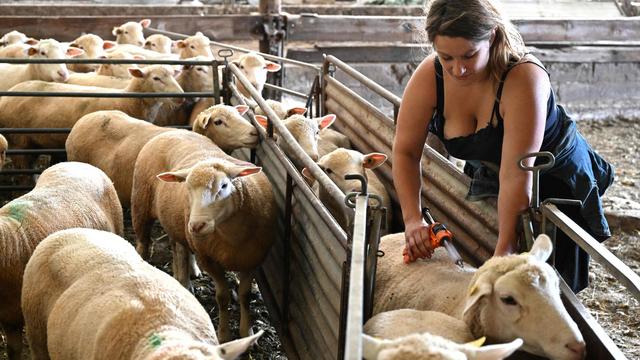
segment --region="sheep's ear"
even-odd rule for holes
[[[386,155],[382,153],[370,153],[366,155],[365,155],[363,159],[363,164],[362,164],[364,168],[374,169],[378,167],[384,163],[387,159],[387,155]]]
[[[261,167],[253,166],[235,166],[230,168],[228,173],[232,178],[241,177],[249,175],[255,174],[261,171],[262,169]]]
[[[307,179],[313,182],[314,180],[315,182],[315,178],[311,172],[307,167],[304,167],[301,172],[302,175]]]
[[[134,77],[140,78],[144,78],[144,73],[142,69],[135,67],[131,67],[133,68],[128,68],[128,72]]]
[[[255,115],[256,120],[262,127],[267,128],[268,124],[268,118],[262,115]]]
[[[220,359],[226,360],[230,360],[238,358],[242,354],[252,345],[257,342],[258,338],[265,332],[261,330],[254,335],[228,342],[221,345],[217,346],[218,352]]]
[[[194,125],[197,124],[199,124],[202,129],[206,129],[209,126],[211,118],[207,113],[203,112],[201,112],[197,117],[194,123]]]
[[[27,49],[27,54],[28,56],[32,56],[38,53],[38,49],[34,47],[31,47]]]
[[[66,55],[70,57],[80,56],[81,55],[85,53],[84,50],[76,48],[77,47],[69,47],[66,51]]]
[[[145,57],[141,55],[133,55],[133,59],[138,60],[145,60]]]
[[[157,178],[163,181],[168,182],[181,182],[185,181],[190,171],[190,169],[183,169],[185,170],[181,170],[173,172],[168,172],[162,173],[157,175]]]
[[[174,68],[173,78],[174,77],[176,77],[183,71],[179,68]]]
[[[144,19],[139,22],[142,27],[145,28],[149,27],[150,23],[151,25],[151,20],[149,19]]]
[[[122,34],[122,30],[118,27],[114,27],[112,31],[112,33],[115,37],[116,36],[120,34]]]
[[[463,318],[467,312],[473,308],[485,295],[490,295],[493,290],[493,284],[489,278],[489,275],[485,273],[479,276],[475,283],[471,288],[468,295],[463,313]]]
[[[280,70],[281,69],[281,65],[273,62],[267,61],[266,64],[266,70],[269,72],[276,72]]]
[[[486,337],[482,336],[484,337],[481,337],[476,340],[466,343],[464,344],[470,346],[477,348],[481,347],[485,342],[486,341]]]
[[[536,239],[529,253],[533,257],[543,262],[546,262],[552,252],[553,248],[551,240],[546,234],[540,234]]]
[[[185,48],[187,46],[185,41],[183,40],[179,40],[176,42],[176,46],[179,48]]]
[[[291,116],[296,114],[303,115],[305,114],[307,109],[302,107],[294,107],[287,110],[287,117]]]
[[[244,115],[249,109],[249,106],[245,105],[236,105],[235,108],[238,112],[240,115]]]
[[[371,359],[377,359],[378,355],[382,348],[384,341],[383,339],[376,338],[366,334],[362,334],[362,340],[363,358],[368,360]]]
[[[103,43],[103,49],[105,50],[113,48],[117,45],[117,43],[113,41],[109,40],[105,40]]]
[[[332,114],[328,114],[323,117],[318,119],[318,123],[319,127],[321,130],[330,126],[335,121],[336,117],[336,115]]]
[[[475,349],[475,355],[474,359],[479,360],[496,360],[503,359],[509,356],[522,346],[524,340],[518,338],[509,343],[490,345]]]
[[[31,45],[35,45],[39,43],[39,40],[33,38],[29,38],[29,40],[28,38],[26,42],[25,40],[25,44]]]

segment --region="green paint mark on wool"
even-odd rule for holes
[[[149,339],[149,342],[152,347],[155,348],[159,347],[162,343],[164,339],[160,336],[157,334],[152,334]]]
[[[13,201],[6,205],[8,212],[8,216],[14,219],[20,223],[25,218],[28,213],[28,209],[32,206],[32,202],[18,199]]]

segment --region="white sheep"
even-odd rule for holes
[[[331,128],[326,128],[321,130],[319,135],[318,142],[318,152],[320,157],[321,157],[337,149],[342,148],[347,149],[351,149],[351,143],[348,137],[337,131]]]
[[[427,333],[409,335],[401,338],[390,340],[378,339],[367,335],[363,335],[363,358],[367,360],[447,360],[498,360],[503,359],[515,352],[523,343],[521,339],[517,339],[509,343],[504,344],[490,345],[481,347],[475,344],[458,344],[441,337]]]
[[[89,163],[103,170],[113,181],[116,190],[123,206],[129,208],[130,202],[135,161],[141,149],[150,139],[159,134],[174,130],[169,128],[163,128],[129,116],[120,111],[108,110],[90,113],[79,119],[73,127],[67,139],[65,146],[69,160]],[[227,105],[217,105],[202,113],[193,127],[193,131],[209,138],[221,147],[224,151],[231,152],[237,148],[244,147],[254,148],[258,142],[258,135],[256,129],[241,116],[248,109],[240,106],[235,108]]]
[[[204,56],[212,60],[214,57],[210,47],[210,39],[201,32],[198,32],[194,35],[190,36],[185,39],[180,40],[176,41],[176,47],[178,51],[180,58],[183,59],[192,58],[198,56]]]
[[[330,126],[335,120],[336,116],[332,114],[328,114],[322,117],[316,118],[307,118],[302,115],[295,114],[281,121],[287,129],[305,152],[313,161],[317,161],[319,157],[318,150],[318,139],[320,131]],[[283,151],[294,163],[298,168],[302,168],[302,161],[298,157],[294,157],[294,151],[282,139],[274,127],[274,132],[277,144],[281,147]],[[255,117],[259,124],[265,128],[267,127],[268,121],[266,117],[257,114]]]
[[[117,46],[112,48],[107,51],[107,53],[112,52],[126,52],[132,55],[143,57],[144,59],[155,60],[179,60],[179,55],[170,53],[168,54],[146,49],[142,47],[136,45],[128,44],[118,44]]]
[[[117,89],[123,89],[127,87],[130,82],[130,78],[124,78],[112,76],[100,75],[94,72],[90,72],[82,73],[71,73],[65,83],[69,84],[87,86],[91,86],[104,88]]]
[[[96,70],[96,74],[101,75],[108,76],[112,76],[126,79],[131,78],[131,76],[128,69],[134,65],[128,64],[108,64],[104,63],[99,65],[98,69]],[[125,51],[119,50],[110,51],[105,54],[106,59],[128,59],[144,60],[145,58],[140,55],[133,55]]]
[[[132,246],[124,239],[111,233],[91,229],[75,228],[57,232],[49,236],[38,245],[25,269],[22,302],[29,343],[33,359],[158,359],[236,359],[263,334],[262,330],[252,336],[219,346],[214,327],[206,311],[195,297],[167,274],[143,261]]]
[[[11,44],[0,48],[0,58],[29,58],[28,52],[32,45],[27,44],[23,43],[17,43]]]
[[[472,341],[474,337],[465,322],[446,314],[434,311],[423,311],[411,309],[398,309],[379,313],[371,317],[365,324],[363,328],[364,332],[369,335],[377,338],[386,339],[393,339],[402,337],[417,333],[422,333],[427,332],[434,335],[440,336],[456,343],[466,343]]]
[[[112,41],[106,41],[94,34],[84,34],[71,42],[69,46],[80,49],[85,52],[81,55],[75,57],[78,59],[96,59],[105,57],[105,50],[115,47],[116,43]],[[82,73],[96,71],[100,64],[68,64],[67,66],[69,70]]]
[[[130,44],[135,45],[141,47],[144,45],[145,39],[143,33],[143,28],[147,28],[151,23],[151,19],[144,19],[138,22],[128,22],[120,26],[113,28],[112,33],[116,38],[116,42],[119,44]]]
[[[10,32],[3,35],[0,39],[0,48],[10,45],[19,43],[22,44],[34,45],[38,43],[38,40],[28,37],[24,34],[15,30]]]
[[[155,51],[161,53],[168,54],[172,54],[172,47],[174,43],[170,38],[164,35],[160,34],[152,34],[146,38],[144,46],[145,49]]]
[[[369,201],[370,205],[377,204],[387,209],[386,224],[382,224],[382,228],[390,229],[392,217],[391,208],[391,198],[383,183],[372,170],[382,165],[387,159],[387,155],[380,153],[375,153],[363,154],[355,150],[339,148],[325,155],[317,161],[318,165],[337,186],[345,193],[361,191],[361,184],[359,180],[345,180],[345,176],[349,174],[355,174],[363,176],[367,180],[368,188],[368,193],[375,194],[381,197],[382,203],[372,199]],[[334,216],[340,225],[346,228],[351,226],[348,215],[344,212],[345,204],[336,204],[322,186],[318,186],[318,194],[319,198],[327,207]],[[303,168],[302,174],[312,181],[316,180],[307,168]]]
[[[20,294],[24,268],[37,244],[50,234],[59,230],[75,227],[85,227],[109,231],[119,234],[123,234],[123,220],[122,209],[111,181],[102,171],[88,164],[73,162],[63,162],[46,169],[41,175],[33,191],[11,201],[0,209],[0,247],[2,254],[0,261],[0,327],[4,329],[7,338],[9,359],[18,359],[21,353],[23,320],[20,304]]]
[[[374,314],[399,308],[439,311],[465,321],[475,336],[486,336],[494,341],[503,342],[519,338],[524,340],[524,350],[532,353],[557,359],[583,359],[585,352],[585,343],[577,326],[567,313],[561,301],[558,276],[552,267],[545,263],[552,251],[552,243],[547,235],[539,235],[529,253],[491,258],[477,270],[467,266],[463,270],[454,264],[442,248],[438,248],[431,259],[417,261],[407,265],[403,263],[404,233],[386,235],[381,239],[380,249],[386,254],[378,260],[376,280],[376,292],[374,302]]]
[[[69,73],[65,64],[0,64],[0,91],[5,91],[17,84],[23,82],[30,80],[38,80],[62,82],[66,81],[69,76]],[[63,59],[67,56],[76,56],[82,54],[83,50],[70,47],[65,50],[65,47],[55,40],[51,39],[41,40],[38,44],[31,46],[27,50],[30,59]]]
[[[281,102],[267,98],[266,102],[269,107],[275,112],[279,119],[283,120],[295,114],[304,115],[306,112],[306,108],[299,106],[288,106]],[[267,115],[264,111],[260,106],[256,105],[254,108],[255,115],[260,115],[265,116]]]
[[[0,135],[0,170],[3,168],[7,160],[6,157],[6,152],[8,149],[8,143],[5,137],[1,134]]]
[[[156,136],[143,147],[136,161],[132,192],[132,217],[138,251],[145,259],[149,259],[150,231],[154,220],[158,219],[174,245],[173,261],[174,275],[184,286],[190,287],[189,273],[190,269],[189,248],[194,252],[200,267],[213,277],[216,285],[216,299],[219,311],[219,336],[222,341],[231,339],[228,307],[231,297],[225,278],[225,270],[239,272],[240,336],[248,336],[250,326],[249,293],[256,269],[261,264],[275,239],[278,214],[272,187],[265,174],[260,172],[261,168],[235,159],[227,155],[207,138],[192,132],[176,130]]]

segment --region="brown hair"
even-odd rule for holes
[[[427,38],[432,44],[437,35],[452,37],[460,37],[476,42],[490,39],[495,28],[495,36],[491,46],[488,67],[490,74],[499,81],[510,62],[517,62],[523,57],[526,51],[523,39],[512,24],[502,13],[496,4],[491,0],[431,0],[426,9],[426,32]]]

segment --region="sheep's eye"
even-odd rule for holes
[[[206,72],[206,69],[202,68],[198,68],[195,70],[202,72]]]
[[[128,34],[128,31],[126,31],[123,33]]]
[[[228,184],[226,183],[225,183],[221,185],[221,189],[226,189]]]
[[[193,45],[190,46],[191,49],[195,49],[195,46]]]
[[[326,168],[325,171],[327,174],[332,174],[333,172],[330,168]]]
[[[217,126],[222,125],[223,121],[221,119],[217,119],[213,122],[215,123],[213,124]]]
[[[44,56],[47,54],[43,51],[41,51],[40,54]]]
[[[161,77],[156,76],[155,77],[154,75],[153,80],[158,81],[162,80],[159,78]]]
[[[239,67],[240,69],[244,69],[244,66],[243,65],[239,65]]]
[[[518,305],[517,301],[511,296],[504,296],[506,297],[501,297],[501,301],[506,305],[515,306],[513,305]]]

